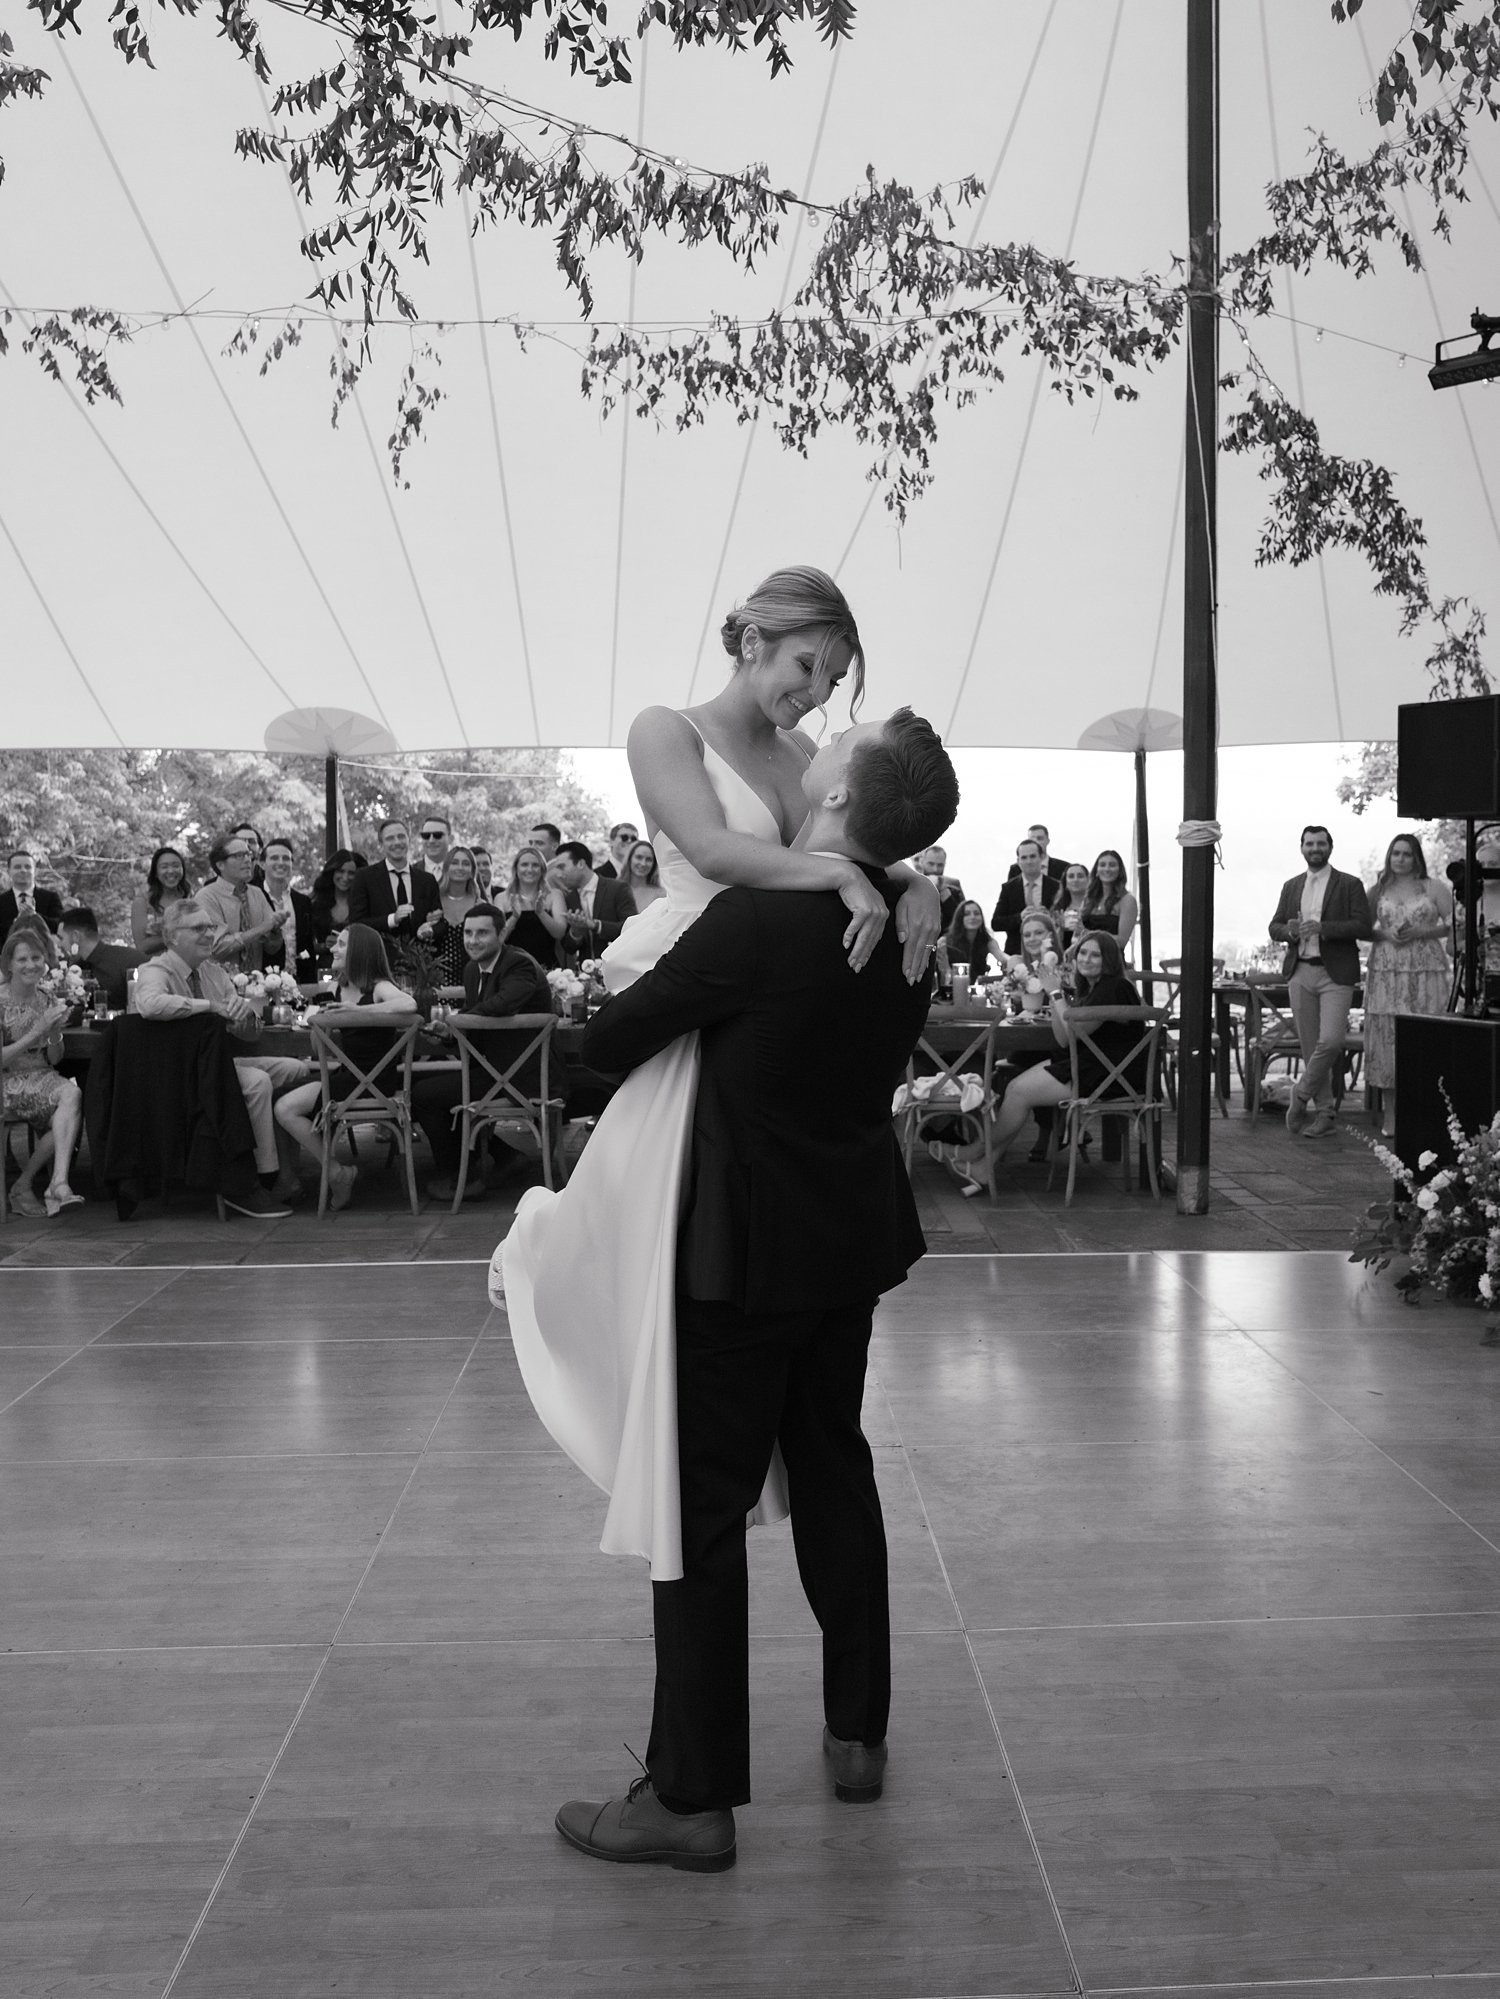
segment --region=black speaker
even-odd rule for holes
[[[1396,1017],[1396,1152],[1413,1169],[1422,1153],[1431,1150],[1444,1165],[1453,1164],[1453,1148],[1447,1134],[1444,1090],[1466,1134],[1489,1125],[1500,1106],[1500,1021],[1444,1015]]]
[[[1446,818],[1500,818],[1500,694],[1455,700],[1401,705],[1398,709],[1398,764],[1397,802],[1400,815],[1421,819]]]

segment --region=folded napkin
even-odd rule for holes
[[[918,1077],[911,1085],[903,1082],[898,1088],[893,1099],[892,1112],[898,1113],[917,1104],[952,1106],[960,1113],[970,1113],[978,1110],[986,1099],[982,1079],[974,1072],[963,1072],[956,1077],[932,1075]]]

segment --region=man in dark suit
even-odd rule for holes
[[[1068,867],[1073,864],[1061,859],[1055,859],[1050,856],[1050,833],[1045,824],[1038,822],[1027,828],[1027,838],[1036,842],[1041,849],[1043,858],[1043,870],[1048,878],[1059,883],[1064,881]],[[1007,879],[1014,879],[1021,871],[1018,860],[1011,864]]]
[[[1358,940],[1372,938],[1373,927],[1368,898],[1361,880],[1331,868],[1332,838],[1325,826],[1305,826],[1300,843],[1307,870],[1285,882],[1268,931],[1272,939],[1286,945],[1283,969],[1303,1060],[1302,1072],[1293,1089],[1285,1121],[1291,1134],[1319,1137],[1332,1133],[1337,1119],[1331,1080],[1335,1063],[1340,1062],[1359,971]]]
[[[425,870],[414,869],[410,861],[408,828],[403,820],[391,819],[380,824],[377,837],[383,855],[379,861],[356,872],[349,891],[350,922],[362,922],[376,929],[389,941],[413,941],[419,925],[440,908],[440,896],[435,876]]]
[[[2,944],[17,916],[23,910],[33,910],[42,917],[53,934],[57,932],[63,911],[62,899],[55,891],[36,886],[36,865],[33,856],[25,850],[18,850],[8,858],[9,887],[0,897],[0,944]]]
[[[1029,836],[1017,845],[1017,866],[1002,888],[991,919],[991,928],[998,935],[1003,934],[1003,949],[1012,956],[1019,951],[1021,925],[1029,908],[1050,909],[1062,900],[1064,892],[1060,879],[1055,879],[1045,871],[1045,854],[1039,842]]]
[[[908,982],[893,922],[860,973],[851,972],[844,940],[849,915],[836,892],[776,892],[737,887],[721,892],[655,969],[606,1003],[585,1034],[584,1058],[605,1072],[632,1069],[690,1030],[700,1030],[700,1065],[676,1271],[677,1387],[683,1578],[653,1583],[657,1685],[646,1772],[623,1800],[566,1803],[556,1820],[563,1837],[589,1855],[714,1872],[735,1860],[734,1806],[750,1799],[745,1523],[779,1442],[787,1473],[798,1573],[824,1635],[824,1743],[840,1799],[873,1800],[882,1788],[890,1681],[886,1548],[871,1455],[859,1422],[873,1307],[882,1292],[901,1282],[925,1247],[891,1121],[890,1100],[926,1018],[931,977]],[[951,763],[931,727],[904,708],[887,721],[851,727],[812,758],[802,785],[812,811],[806,850],[851,858],[893,909],[900,893],[884,866],[934,841],[954,819],[959,791]]]
[[[59,940],[66,955],[97,983],[111,1009],[124,1012],[128,1006],[129,971],[147,962],[144,954],[128,947],[101,941],[96,916],[92,909],[81,905],[68,909],[63,916],[59,932]]]
[[[610,828],[609,841],[610,852],[608,858],[599,866],[598,873],[601,878],[623,880],[626,874],[629,853],[640,837],[635,822],[619,822]]]
[[[294,852],[288,840],[273,837],[263,849],[263,890],[278,920],[278,928],[269,935],[262,947],[262,967],[290,971],[300,983],[311,983],[317,978],[316,951],[311,898],[291,885],[296,865]]]
[[[567,909],[568,941],[573,959],[594,957],[619,935],[626,920],[637,913],[630,889],[619,879],[607,879],[593,870],[591,850],[582,842],[562,842],[555,859],[553,877],[563,892]]]
[[[491,904],[475,904],[464,914],[463,938],[467,961],[464,970],[464,1014],[496,1017],[552,1011],[551,993],[543,967],[525,951],[500,943],[503,915]],[[463,1098],[460,1075],[440,1072],[416,1076],[412,1090],[412,1112],[428,1137],[437,1174],[427,1187],[433,1199],[451,1201],[455,1195],[459,1157],[459,1128],[450,1113]],[[528,1029],[494,1034],[492,1038],[498,1067],[509,1043],[512,1058],[528,1037]],[[486,1190],[486,1176],[472,1173],[466,1183],[465,1198],[476,1198]],[[534,1094],[540,1084],[539,1060],[536,1074],[518,1073],[517,1085]],[[440,1020],[432,1028],[440,1038],[449,1032]]]

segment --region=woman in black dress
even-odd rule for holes
[[[496,901],[506,919],[501,941],[529,953],[545,969],[555,969],[559,963],[558,946],[566,934],[566,905],[561,891],[547,884],[546,861],[539,848],[523,845],[513,861],[509,886]]]
[[[1138,920],[1138,902],[1129,889],[1124,861],[1116,850],[1103,850],[1096,859],[1090,875],[1082,919],[1082,930],[1110,934],[1118,939],[1122,960],[1128,951]]]
[[[962,900],[955,913],[952,922],[941,944],[949,976],[954,971],[966,971],[972,982],[984,977],[1000,958],[1000,949],[985,922],[982,906],[975,900]]]
[[[433,982],[439,989],[462,987],[466,960],[463,938],[463,919],[468,910],[481,900],[474,852],[466,846],[452,846],[444,859],[438,882],[441,909],[416,934],[436,957],[437,967]]]
[[[320,964],[329,958],[333,940],[347,925],[349,920],[349,892],[356,872],[365,865],[364,857],[356,851],[340,849],[336,851],[311,886],[312,924],[315,948]]]

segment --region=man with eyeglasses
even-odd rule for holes
[[[215,958],[216,917],[196,899],[168,904],[162,916],[166,949],[140,967],[136,976],[136,1007],[142,1018],[167,1021],[209,1012],[222,1016],[235,1039],[253,1043],[262,1032],[260,1011],[236,993],[230,973]],[[272,1181],[272,1187],[250,1185],[223,1192],[224,1204],[240,1213],[265,1219],[286,1217],[301,1189],[290,1141],[279,1132],[272,1109],[274,1095],[308,1079],[309,1064],[291,1057],[235,1056],[235,1066],[255,1140],[255,1164],[263,1182]]]
[[[402,819],[389,819],[381,823],[377,833],[382,859],[356,872],[349,891],[349,919],[375,928],[388,940],[414,941],[420,925],[441,908],[436,875],[412,867],[408,827]]]
[[[210,862],[217,875],[198,890],[196,901],[217,923],[212,956],[235,973],[263,970],[265,941],[278,929],[280,922],[269,898],[251,879],[259,848],[243,833],[237,832],[219,838],[210,850]]]
[[[423,819],[419,828],[417,851],[413,857],[413,866],[419,870],[424,868],[430,872],[434,880],[440,879],[452,841],[452,821],[442,815],[429,813]]]

